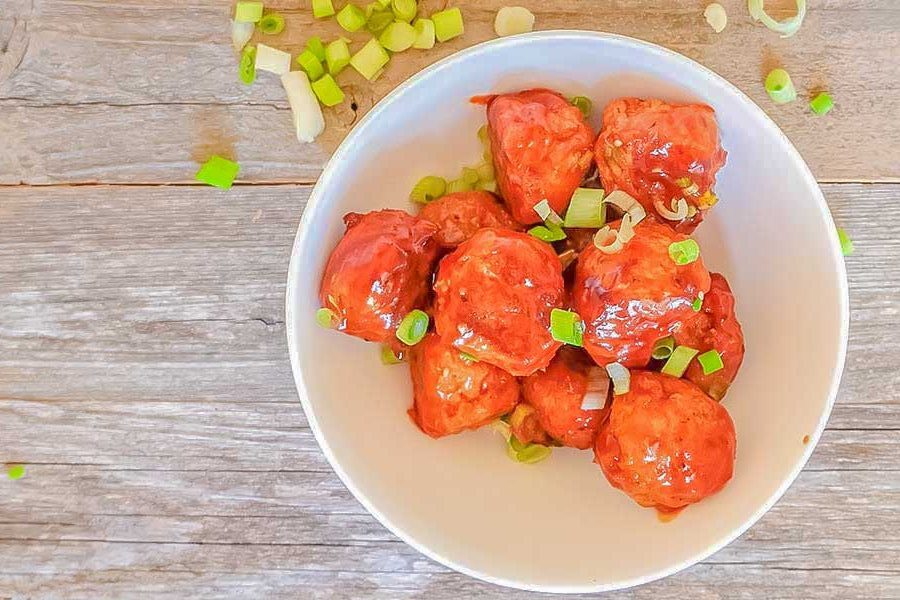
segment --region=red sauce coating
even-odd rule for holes
[[[485,227],[495,227],[521,231],[522,226],[515,222],[507,211],[497,200],[493,194],[483,191],[465,191],[445,195],[425,205],[418,216],[435,224],[440,228],[435,238],[444,248],[453,248],[470,238],[478,230]]]
[[[436,438],[480,427],[498,418],[514,408],[519,398],[519,384],[513,376],[498,368],[483,362],[467,361],[460,356],[459,350],[442,342],[437,334],[429,333],[425,338],[409,350],[410,368],[414,391],[414,404],[408,413],[424,433]]]
[[[484,228],[441,260],[434,286],[436,294],[434,308],[436,330],[445,342],[483,361],[501,368],[517,376],[527,376],[546,366],[560,346],[549,334],[549,320],[551,309],[561,307],[565,295],[561,264],[551,246],[527,234],[496,228]]]
[[[491,145],[497,181],[501,194],[515,219],[523,224],[533,224],[541,220],[532,207],[545,198],[557,213],[563,215],[573,193],[590,167],[594,135],[579,109],[573,106],[557,92],[545,89],[532,89],[516,93],[497,95],[487,99],[487,115]]]
[[[606,254],[592,245],[587,246],[578,258],[571,294],[575,310],[585,322],[584,346],[596,363],[602,366],[618,361],[628,368],[648,365],[654,341],[669,334],[670,328],[695,315],[691,306],[700,291],[706,293],[710,286],[710,276],[701,258],[684,266],[676,265],[669,256],[668,247],[673,242],[683,240],[688,237],[647,217],[634,228],[635,236],[616,254]]]
[[[608,412],[608,408],[585,410],[581,410],[581,406],[588,389],[590,369],[600,369],[582,352],[574,348],[566,346],[561,348],[548,367],[524,379],[522,387],[523,400],[536,409],[538,420],[543,430],[563,445],[580,449],[591,448],[596,433]]]
[[[671,210],[673,198],[684,198],[697,212],[674,226],[682,231],[692,231],[702,219],[703,211],[710,203],[710,197],[704,194],[712,191],[718,170],[725,164],[726,154],[720,145],[717,125],[713,109],[706,104],[672,104],[657,99],[622,98],[612,102],[604,109],[600,134],[595,143],[594,154],[601,178],[607,190],[620,189],[639,200],[649,213],[655,214],[654,202],[658,200]],[[683,187],[676,181],[687,177],[696,187]]]
[[[712,273],[710,289],[704,297],[701,311],[690,318],[674,333],[675,343],[697,349],[701,353],[714,349],[720,353],[724,367],[720,370],[706,376],[697,360],[692,361],[683,377],[693,382],[714,399],[721,400],[737,374],[744,356],[744,346],[742,329],[735,314],[735,300],[727,281],[721,274]]]
[[[675,509],[697,502],[719,491],[732,478],[736,445],[734,425],[725,408],[710,398],[691,382],[654,372],[631,371],[630,392],[615,397],[609,417],[601,427],[594,444],[595,458],[610,484],[622,490],[640,505],[664,510]]]
[[[323,306],[332,309],[337,315],[337,329],[369,341],[395,343],[394,333],[399,323],[408,312],[423,305],[427,297],[432,267],[437,257],[438,245],[434,238],[439,228],[432,223],[398,210],[383,210],[364,214],[350,213],[343,217],[347,230],[333,251],[327,263],[320,287],[320,299]]]

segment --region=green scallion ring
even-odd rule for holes
[[[423,311],[418,309],[414,309],[407,314],[400,323],[396,332],[396,337],[405,344],[411,346],[416,344],[423,339],[427,332],[430,320],[429,315]]]
[[[677,346],[672,352],[667,361],[661,369],[662,373],[675,377],[681,378],[693,358],[698,354],[698,350],[685,346]]]
[[[284,29],[285,25],[285,20],[279,13],[270,13],[263,16],[259,21],[257,25],[261,32],[268,35],[273,35],[281,33]]]
[[[699,246],[695,240],[690,238],[671,243],[668,248],[668,252],[670,257],[676,265],[682,266],[695,262],[700,256],[700,250]]]
[[[370,32],[374,34],[380,33],[393,23],[394,19],[394,15],[389,11],[380,10],[372,13],[367,20],[366,25],[366,29]]]
[[[652,358],[658,360],[664,360],[670,357],[674,348],[675,342],[674,338],[671,336],[667,336],[660,339],[655,342],[651,352]]]
[[[721,355],[714,349],[698,355],[697,360],[700,365],[701,365],[704,375],[709,375],[718,371],[724,368],[724,364]]]
[[[338,321],[338,316],[333,310],[324,307],[318,309],[316,313],[316,320],[317,324],[324,328],[331,329],[335,328]]]
[[[821,92],[812,99],[809,104],[812,111],[819,116],[827,114],[834,106],[832,97],[826,92]]]
[[[796,100],[797,94],[789,74],[784,69],[778,68],[771,71],[767,76],[765,82],[765,89],[770,98],[777,104],[784,104]]]
[[[552,452],[552,448],[538,444],[529,444],[516,453],[516,460],[521,463],[526,464],[534,464],[548,458]]]
[[[248,46],[243,49],[239,65],[239,77],[242,82],[247,85],[251,85],[255,79],[255,62],[257,50],[255,46]]]
[[[383,345],[381,348],[381,360],[382,364],[387,365],[393,365],[402,363],[403,361],[402,357],[395,354],[391,347],[387,345]]]
[[[702,309],[704,296],[704,292],[700,291],[697,296],[692,303],[692,309],[694,312],[698,312]]]
[[[447,190],[447,182],[443,178],[435,176],[425,176],[416,183],[410,193],[410,200],[417,203],[426,204],[444,195]]]
[[[590,118],[592,110],[592,103],[590,99],[584,96],[576,96],[571,99],[570,103],[579,109],[584,117],[586,119]]]
[[[571,345],[581,347],[583,346],[583,339],[584,325],[579,315],[572,311],[555,308],[551,310],[550,319],[550,333],[554,340]]]
[[[850,256],[854,251],[854,247],[853,243],[851,239],[843,228],[837,227],[837,233],[843,256]]]

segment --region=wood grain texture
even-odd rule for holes
[[[302,185],[253,185],[222,192],[210,188],[152,186],[0,187],[0,462],[25,462],[29,473],[21,481],[0,480],[0,597],[29,598],[469,598],[543,597],[515,593],[459,575],[427,559],[385,530],[347,493],[318,450],[295,395],[285,348],[283,305],[284,281],[290,245],[310,188]],[[603,598],[675,599],[695,598],[895,598],[899,596],[900,508],[900,364],[893,340],[900,304],[900,221],[887,207],[897,202],[898,186],[834,184],[822,186],[837,222],[851,231],[858,251],[848,259],[852,309],[851,344],[836,409],[808,466],[782,500],[744,536],[703,563],[669,579]]]
[[[350,97],[340,107],[327,111],[328,132],[320,145],[300,145],[291,135],[287,105],[278,79],[266,73],[249,89],[237,81],[228,32],[229,5],[221,0],[165,1],[148,3],[144,0],[2,0],[0,26],[0,185],[101,182],[128,183],[190,183],[198,161],[215,152],[240,159],[242,182],[313,182],[332,149],[361,115],[390,90],[419,69],[462,48],[493,37],[491,21],[504,0],[459,1],[466,18],[466,35],[428,52],[413,51],[396,55],[382,78],[370,85],[349,69],[339,77]],[[704,23],[700,0],[602,0],[523,0],[537,15],[536,29],[576,28],[614,32],[649,40],[688,55],[727,78],[767,110],[803,153],[818,178],[824,181],[900,181],[900,164],[889,140],[900,138],[897,49],[900,45],[900,6],[892,0],[834,0],[813,2],[802,30],[793,38],[783,39],[750,21],[744,0],[723,0],[730,17],[728,29],[718,36]],[[287,31],[274,43],[296,54],[311,34],[332,38],[341,32],[333,22],[314,22],[306,0],[278,0],[269,4],[287,17]],[[803,101],[777,108],[766,97],[761,83],[766,70],[780,64],[790,70]],[[813,116],[805,106],[810,93],[828,88],[838,102],[834,113],[825,119]],[[425,13],[447,3],[442,0],[427,0]],[[366,35],[353,34],[358,44]]]

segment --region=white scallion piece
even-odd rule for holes
[[[613,384],[613,391],[614,395],[619,395],[627,393],[630,389],[630,373],[628,369],[616,361],[607,365],[606,370]]]
[[[599,367],[591,367],[588,371],[587,391],[582,401],[581,410],[596,410],[604,408],[606,404],[610,382],[607,372],[603,369]]]
[[[271,47],[264,44],[258,44],[256,58],[255,67],[257,71],[261,70],[270,72],[279,75],[284,75],[290,72],[291,62],[291,54]]]
[[[646,216],[646,212],[641,204],[634,198],[622,190],[615,190],[607,195],[604,199],[604,203],[613,205],[631,216],[631,225],[635,226],[641,222]]]
[[[307,74],[302,71],[289,71],[281,76],[281,80],[286,92],[292,113],[293,124],[299,141],[307,143],[313,142],[316,137],[324,130],[325,124],[324,117],[319,103],[311,87]]]
[[[524,33],[531,32],[533,29],[535,18],[534,14],[526,8],[518,6],[508,6],[500,9],[495,17],[494,28],[497,36],[502,37]]]
[[[534,205],[533,209],[545,223],[549,223],[557,225],[563,225],[563,220],[552,208],[549,204],[548,200],[544,199]]]
[[[255,24],[251,22],[244,22],[232,21],[232,39],[234,50],[239,53],[242,51],[251,38],[255,27]]]
[[[721,33],[726,28],[727,22],[727,14],[725,9],[720,3],[711,3],[706,8],[704,12],[704,16],[707,22],[713,29],[717,33]]]
[[[769,29],[778,33],[782,34],[782,37],[789,37],[794,35],[800,28],[805,17],[806,11],[806,0],[796,0],[797,11],[796,15],[783,21],[778,21],[774,19],[765,12],[764,5],[764,0],[748,0],[748,9],[751,17],[755,20],[761,22]]]
[[[664,218],[671,221],[680,221],[684,219],[688,216],[688,206],[687,201],[683,198],[677,199],[673,198],[675,210],[671,210],[660,200],[654,201],[654,207],[659,215]]]

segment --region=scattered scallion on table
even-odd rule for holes
[[[10,480],[18,480],[24,477],[26,473],[26,469],[24,465],[18,464],[14,464],[10,465],[7,465],[7,475]]]
[[[320,102],[327,107],[335,106],[343,102],[345,95],[334,79],[330,74],[326,74],[315,81],[311,83],[312,90]]]
[[[854,251],[854,247],[853,243],[851,239],[847,233],[843,228],[837,227],[837,233],[843,256],[850,256]]]
[[[258,21],[257,26],[263,34],[272,35],[281,33],[285,27],[285,20],[279,13],[270,13],[265,15]]]
[[[379,37],[380,44],[386,49],[392,52],[402,52],[412,47],[416,39],[416,33],[414,27],[405,21],[395,21],[386,27]]]
[[[312,9],[314,18],[319,19],[326,18],[335,15],[335,11],[332,0],[312,0]]]
[[[389,62],[390,56],[377,39],[372,38],[357,52],[350,58],[350,65],[369,81],[376,79],[383,69],[385,65]]]
[[[416,16],[418,8],[416,0],[391,0],[391,8],[393,13],[397,20],[408,23],[412,21]]]
[[[198,181],[222,189],[229,189],[231,188],[240,168],[238,163],[214,154],[201,167],[196,173],[195,178]]]
[[[431,19],[419,18],[413,23],[416,34],[416,39],[412,46],[417,49],[430,49],[434,47],[435,43],[435,30],[433,21]]]
[[[464,34],[464,26],[462,14],[458,7],[454,7],[446,10],[437,12],[431,15],[431,19],[434,23],[436,40],[443,43]]]
[[[518,6],[507,6],[501,8],[496,15],[494,23],[494,29],[497,36],[502,37],[530,32],[533,30],[535,19],[534,14],[526,8]]]
[[[245,22],[256,23],[263,17],[263,2],[259,1],[242,1],[236,3],[235,10],[234,20],[238,22]]]
[[[346,5],[337,13],[336,18],[339,25],[348,32],[355,32],[362,28],[366,23],[366,16],[364,10],[351,3]]]
[[[324,68],[320,60],[315,55],[313,52],[307,49],[302,52],[297,56],[296,61],[302,70],[308,74],[310,81],[314,81],[320,78],[324,73]]]
[[[349,64],[351,56],[347,40],[340,38],[326,45],[325,52],[325,61],[328,68],[328,72],[334,77],[339,73]]]
[[[785,104],[793,101],[797,98],[797,93],[789,74],[784,69],[776,68],[771,71],[767,76],[765,82],[765,89],[770,98],[777,104]]]
[[[306,45],[306,49],[315,55],[320,62],[324,62],[326,59],[326,50],[321,38],[317,36],[313,36],[308,39]]]
[[[253,46],[248,46],[243,49],[239,65],[239,78],[244,84],[249,85],[254,82],[256,74],[256,69],[255,64],[257,49]]]
[[[279,75],[283,75],[290,72],[291,56],[289,53],[273,48],[264,44],[258,44],[255,61],[255,67],[257,71],[261,70],[270,72]]]
[[[809,103],[811,110],[816,114],[821,116],[827,114],[834,106],[832,97],[826,92],[820,92]]]

